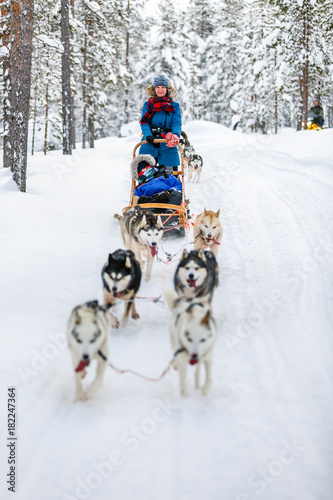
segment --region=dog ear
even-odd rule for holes
[[[131,262],[129,257],[127,255],[125,262],[125,267],[127,268],[131,268]]]
[[[163,229],[163,225],[162,220],[160,214],[157,219],[157,221],[158,225],[160,225]]]
[[[204,208],[204,216],[208,215],[207,214],[206,208]]]
[[[220,209],[215,213],[216,217],[219,217],[220,213]]]
[[[111,262],[113,260],[113,256],[110,252],[108,259],[108,262]]]
[[[201,325],[206,326],[208,326],[210,319],[210,313],[208,310],[205,316],[201,321]]]
[[[81,318],[79,314],[77,312],[76,314],[75,325],[80,325],[81,323]]]
[[[200,249],[198,253],[198,257],[205,262],[206,262],[206,258],[205,251],[202,249]]]
[[[182,256],[182,260],[187,258],[189,254],[188,253],[186,249],[184,249],[183,252]]]
[[[142,218],[142,224],[144,227],[147,223],[146,215],[144,214]]]

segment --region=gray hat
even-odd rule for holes
[[[156,76],[153,81],[153,88],[155,89],[156,86],[163,86],[167,88],[169,88],[169,81],[167,77],[165,75],[161,74],[157,76]]]

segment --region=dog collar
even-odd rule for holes
[[[179,349],[174,353],[174,358],[179,354],[186,351],[187,352],[185,348],[183,347]]]
[[[188,352],[186,348],[183,347],[179,349],[174,353],[174,358],[179,354],[183,352],[186,352],[188,355]],[[193,365],[199,362],[199,359],[194,359],[193,361],[193,358],[190,358],[188,362],[189,362],[189,364]]]
[[[107,361],[107,357],[103,354],[101,350],[98,350],[97,352],[101,358],[105,361]]]

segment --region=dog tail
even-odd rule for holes
[[[120,221],[121,220],[123,216],[120,215],[116,213],[115,215],[114,213],[114,218]]]

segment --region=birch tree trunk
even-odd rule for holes
[[[63,131],[63,154],[68,155],[72,154],[72,118],[71,116],[72,102],[70,80],[70,44],[69,21],[69,0],[61,0],[61,34],[62,44],[64,49],[62,55],[62,109]]]
[[[32,35],[33,33],[33,18],[34,0],[12,0],[11,5],[11,44],[10,55],[11,89],[10,95],[11,107],[11,118],[9,124],[9,139],[13,153],[12,159],[13,163],[13,178],[22,192],[26,191],[27,154],[28,136],[29,104],[31,80]]]

